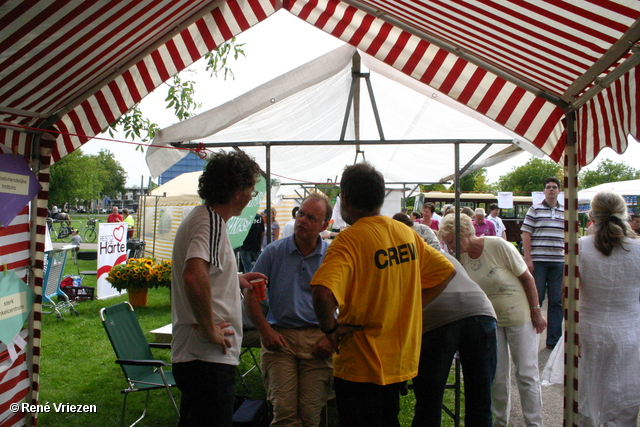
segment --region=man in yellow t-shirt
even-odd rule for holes
[[[346,167],[341,179],[341,214],[350,227],[340,233],[329,247],[322,265],[312,279],[314,309],[323,331],[328,337],[337,353],[334,359],[334,386],[341,425],[356,426],[381,426],[398,425],[399,393],[403,382],[417,376],[421,335],[422,307],[439,295],[455,274],[453,265],[441,254],[427,245],[414,231],[402,224],[380,214],[385,195],[384,177],[372,166],[365,162]],[[340,314],[335,318],[337,307]]]

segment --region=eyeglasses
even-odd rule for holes
[[[254,190],[251,194],[253,199],[255,197],[259,194],[259,191],[258,190]]]
[[[300,210],[299,209],[296,213],[296,218],[299,219],[306,217],[308,222],[314,223],[318,223],[322,221],[323,220],[322,218],[318,218],[312,215],[306,213]]]

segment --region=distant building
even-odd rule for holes
[[[188,172],[203,171],[206,161],[207,160],[202,159],[197,155],[191,152],[186,156],[161,174],[159,175],[158,182],[160,186],[168,182],[172,179],[184,173]]]

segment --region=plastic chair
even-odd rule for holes
[[[121,391],[124,395],[121,424],[124,425],[127,398],[130,393],[141,391],[147,392],[143,414],[130,426],[135,425],[145,417],[147,412],[150,390],[165,389],[175,411],[179,418],[179,410],[170,388],[176,386],[172,371],[163,369],[170,365],[166,362],[154,359],[150,347],[169,348],[171,344],[149,344],[144,336],[132,306],[126,301],[100,310],[100,318],[113,348],[117,358],[116,363],[120,364],[129,386]]]
[[[67,249],[54,249],[46,253],[46,257],[44,277],[44,287],[42,299],[43,310],[42,313],[47,314],[55,313],[58,319],[64,320],[61,313],[67,311],[76,316],[80,314],[74,309],[74,302],[70,300],[67,294],[63,292],[60,286],[62,279],[66,262],[67,254]],[[58,303],[54,302],[54,297],[57,297]]]
[[[87,275],[97,275],[97,270],[90,270],[80,271],[79,266],[77,262],[78,260],[89,261],[93,261],[97,260],[97,252],[91,251],[80,251],[76,253],[76,267],[78,271],[78,275],[82,278]]]

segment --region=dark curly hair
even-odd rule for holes
[[[341,191],[353,207],[364,212],[371,212],[379,208],[383,205],[385,197],[385,183],[383,175],[378,171],[368,162],[362,162],[345,167],[340,183]]]
[[[255,185],[259,178],[261,171],[259,166],[254,159],[242,151],[234,151],[226,152],[222,150],[212,155],[205,166],[203,173],[199,178],[198,194],[208,205],[217,204],[225,204],[229,202],[236,191],[247,189]]]

